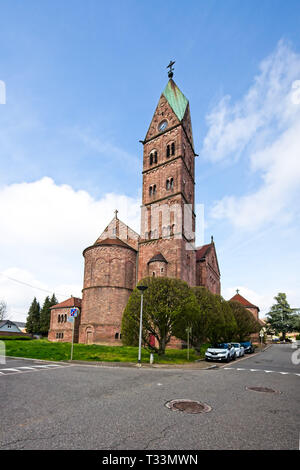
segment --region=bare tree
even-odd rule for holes
[[[7,319],[7,307],[6,303],[2,300],[0,300],[0,321]]]

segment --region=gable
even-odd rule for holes
[[[118,238],[132,247],[137,250],[138,248],[138,244],[140,237],[138,233],[137,233],[120,220],[118,218],[114,217],[102,233],[98,238],[95,243],[96,244],[106,239],[111,239]]]
[[[188,103],[187,105],[184,117],[182,121],[182,124],[185,131],[188,139],[192,146],[194,152],[194,146],[192,130],[191,118],[190,113],[190,108]]]
[[[214,271],[218,273],[219,277],[220,276],[220,272],[218,262],[215,248],[214,243],[211,245],[211,249],[208,252],[206,257],[209,264],[213,269]]]
[[[159,133],[158,126],[162,120],[166,119],[168,122],[168,126],[166,130],[167,131],[172,127],[180,123],[178,118],[172,109],[165,96],[162,94],[158,103],[148,130],[146,135],[145,140],[146,141],[158,135],[160,135],[163,133]]]

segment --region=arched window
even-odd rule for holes
[[[67,322],[67,314],[65,314],[64,317],[64,322]]]
[[[167,145],[166,154],[167,159],[169,156],[170,158],[170,145]]]
[[[58,323],[60,323],[60,315],[58,315],[57,320]]]
[[[149,196],[152,196],[152,186],[150,186],[149,189]]]
[[[153,187],[153,195],[156,194],[156,184],[154,184]]]
[[[154,164],[152,163],[157,163],[157,152],[158,151],[154,150],[152,152],[151,150],[150,157],[150,165]]]
[[[175,144],[174,141],[171,145],[171,155],[175,155]]]
[[[173,178],[168,178],[166,181],[166,188],[167,190],[172,189],[173,189],[174,185],[174,181]]]
[[[119,333],[117,333],[119,332],[115,333],[115,339],[118,340],[119,338]]]

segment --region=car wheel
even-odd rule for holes
[[[232,358],[233,361],[236,360],[236,354],[234,354]]]
[[[230,361],[230,356],[228,355],[225,361],[225,362],[229,363]]]

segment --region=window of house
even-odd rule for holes
[[[152,272],[152,277],[155,277],[155,272]]]
[[[175,155],[175,144],[174,141],[171,145],[171,155]]]
[[[153,190],[151,185],[149,188],[149,196],[152,196],[152,192]]]
[[[57,319],[58,323],[60,323],[60,316],[59,314]]]
[[[115,333],[115,339],[118,340],[119,338],[119,333],[117,333],[119,332]]]
[[[167,158],[170,157],[170,145],[167,145],[166,152],[166,156]]]
[[[153,187],[153,195],[156,194],[156,184],[154,184]]]

